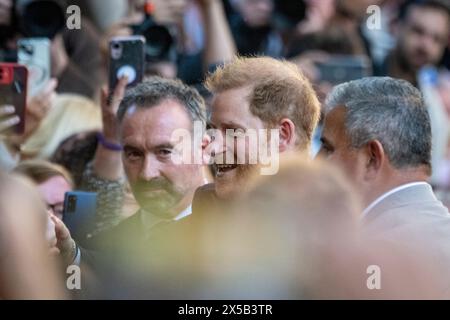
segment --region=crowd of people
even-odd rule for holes
[[[8,130],[19,122],[14,106],[0,105],[0,299],[422,299],[450,299],[450,96],[450,0],[109,0],[73,1],[51,0],[60,7],[77,4],[82,12],[80,29],[59,28],[51,38],[51,78],[39,92],[27,98],[24,133],[16,134]],[[134,35],[149,19],[169,33],[166,49],[153,56],[147,49],[144,80],[132,87],[123,75],[114,88],[108,86],[108,43],[112,37]],[[19,39],[28,38],[22,7],[41,0],[0,0],[0,59],[7,62]],[[75,190],[96,194],[96,207],[89,213],[87,203],[78,203],[77,216],[70,216],[68,195]],[[69,270],[80,270],[78,285],[68,285]],[[71,222],[88,217],[81,230]]]

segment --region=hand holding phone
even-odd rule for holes
[[[80,243],[84,243],[87,239],[92,228],[95,219],[97,204],[97,195],[93,192],[71,191],[65,194],[63,217],[63,221],[66,226],[75,240]]]
[[[0,134],[7,133],[9,130],[20,122],[20,120],[19,116],[15,115],[15,110],[14,106],[6,105],[2,105],[4,106],[0,106]]]
[[[25,112],[27,96],[27,89],[28,71],[25,66],[13,63],[0,63],[0,106],[2,106],[2,114],[0,114],[0,122],[4,125],[1,129],[2,133],[7,134],[23,134],[25,129]],[[14,111],[11,110],[13,106]]]
[[[112,92],[106,86],[102,88],[101,97],[101,107],[102,115],[103,131],[103,135],[107,141],[115,143],[119,143],[119,123],[117,117],[117,113],[120,103],[124,96],[126,87],[128,83],[127,77],[121,77],[118,82],[116,86]]]

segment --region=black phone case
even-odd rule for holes
[[[19,116],[20,122],[9,130],[12,133],[19,134],[23,134],[25,129],[25,112],[27,96],[27,89],[28,71],[26,67],[22,65],[9,63],[0,63],[0,105],[12,105],[16,108],[15,114]],[[5,79],[9,78],[9,80]]]
[[[114,38],[110,41],[109,48],[109,87],[111,92],[116,86],[118,81],[117,74],[121,67],[125,66],[129,66],[135,70],[136,76],[134,80],[126,86],[130,87],[134,86],[142,81],[144,74],[144,66],[145,60],[144,45],[145,41],[143,37],[137,37],[135,38]],[[120,54],[114,53],[114,46],[117,44],[122,47]]]

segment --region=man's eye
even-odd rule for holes
[[[171,154],[172,152],[172,150],[170,149],[160,149],[158,153],[159,155],[163,156],[167,156]]]
[[[139,152],[133,151],[129,151],[127,152],[126,153],[126,157],[130,160],[137,160],[141,158],[141,154]]]

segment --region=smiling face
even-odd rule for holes
[[[123,147],[123,165],[134,195],[141,208],[158,215],[173,217],[187,207],[191,202],[195,189],[201,185],[201,166],[197,164],[175,164],[172,160],[172,156],[175,146],[171,138],[174,131],[178,129],[192,130],[192,122],[186,110],[179,102],[172,100],[164,100],[155,106],[144,108],[130,107],[124,117],[122,124],[121,136]]]
[[[229,198],[241,191],[249,177],[258,169],[258,164],[249,164],[249,141],[246,135],[250,129],[255,130],[266,129],[267,127],[261,119],[250,112],[248,99],[247,98],[250,92],[248,88],[239,88],[227,90],[217,94],[213,99],[210,123],[211,127],[218,130],[221,133],[222,139],[215,139],[211,147],[215,154],[216,171],[215,188],[217,196],[221,198]],[[229,164],[226,159],[233,159],[234,164]],[[232,136],[229,135],[234,132]]]

